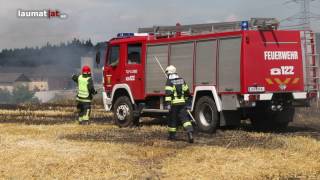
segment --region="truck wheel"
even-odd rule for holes
[[[274,112],[264,109],[260,109],[253,113],[253,114],[250,119],[254,129],[261,131],[266,131],[275,130],[279,131],[284,130],[288,127],[289,123],[293,121],[295,110],[293,107],[286,107],[285,109],[279,112]]]
[[[211,97],[207,96],[203,96],[197,101],[195,109],[195,118],[197,122],[197,127],[199,130],[199,131],[207,133],[213,133],[217,129],[219,118],[218,113],[215,102],[214,101]]]
[[[128,127],[132,126],[134,122],[133,109],[132,104],[130,100],[127,96],[122,96],[116,99],[113,110],[114,112],[114,116],[115,124],[119,126],[120,127]]]
[[[287,129],[289,123],[293,121],[295,113],[295,108],[293,107],[285,107],[284,111],[276,112],[273,115],[274,122],[273,125],[273,129],[275,130],[279,130],[281,131]]]
[[[251,124],[255,130],[260,131],[266,131],[271,130],[274,125],[274,122],[270,122],[273,121],[269,116],[268,113],[262,112],[264,113],[260,113],[256,112],[250,117]]]
[[[282,124],[288,123],[293,121],[295,113],[295,108],[293,107],[286,107],[284,110],[279,112],[275,113],[274,118],[277,123]]]

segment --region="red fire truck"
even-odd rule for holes
[[[169,112],[163,108],[166,77],[161,69],[160,64],[164,68],[170,64],[175,66],[179,75],[184,78],[190,88],[193,97],[191,111],[199,130],[205,132],[213,132],[220,126],[239,125],[242,119],[250,119],[253,126],[258,129],[279,129],[286,128],[293,119],[296,106],[307,106],[312,98],[318,93],[319,83],[318,78],[319,74],[311,32],[292,30],[277,30],[278,24],[275,19],[254,19],[250,21],[191,25],[163,26],[139,29],[139,33],[122,33],[109,41],[106,55],[103,60],[105,64],[103,70],[103,83],[104,87],[103,100],[106,110],[114,112],[115,123],[121,127],[131,126],[138,121],[140,116],[146,116],[163,115]]]

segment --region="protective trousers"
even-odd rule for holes
[[[185,130],[189,133],[189,132],[193,132],[193,127],[186,109],[185,106],[186,105],[172,105],[170,112],[169,118],[171,118],[168,120],[169,134],[171,135],[175,135],[175,133],[176,133],[179,120],[180,120]]]
[[[78,108],[79,116],[79,123],[81,124],[83,122],[89,122],[90,115],[91,111],[91,102],[82,102],[78,101],[77,110]]]

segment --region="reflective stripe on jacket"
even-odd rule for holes
[[[165,91],[166,96],[165,97],[165,101],[168,102],[169,102],[173,105],[185,104],[186,101],[189,95],[189,90],[188,86],[183,79],[175,75],[176,76],[171,76],[172,78],[169,77],[166,84]]]

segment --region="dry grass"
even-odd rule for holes
[[[264,142],[266,147],[260,147],[255,144],[258,142],[251,142],[249,146],[243,147],[229,148],[222,146],[216,146],[212,147],[204,146],[197,146],[189,147],[183,150],[175,157],[170,159],[163,164],[164,168],[163,170],[167,175],[168,178],[172,178],[184,176],[188,174],[193,178],[206,179],[210,179],[214,177],[217,179],[263,179],[316,178],[320,178],[320,159],[318,155],[320,152],[320,146],[319,142],[313,139],[302,137],[291,137],[275,136]],[[254,136],[258,139],[263,138],[268,135],[254,133],[249,136]],[[281,146],[277,147],[280,142]]]
[[[0,179],[320,179],[320,129],[318,116],[304,119],[302,117],[285,132],[277,133],[264,133],[252,132],[249,127],[243,127],[238,130],[228,130],[218,131],[215,135],[196,134],[196,143],[192,145],[186,143],[184,133],[180,132],[178,135],[179,141],[175,142],[166,141],[167,132],[165,126],[158,126],[146,125],[140,128],[129,129],[116,127],[108,121],[104,123],[99,121],[87,126],[80,126],[75,123],[48,125],[43,124],[37,125],[28,125],[24,123],[0,123]],[[9,114],[14,114],[31,118],[27,121],[37,122],[31,116],[45,116],[49,114],[37,111],[20,113],[12,111],[0,110],[0,119]],[[60,110],[61,117],[73,112],[68,110],[64,111]],[[98,118],[106,114],[99,110],[96,114]],[[52,118],[60,118],[59,115]],[[10,117],[6,122],[10,121]]]
[[[153,175],[148,166],[151,167],[149,160],[156,157],[165,156],[166,149],[161,147],[155,148],[151,146],[140,146],[130,143],[107,142],[90,140],[68,140],[64,136],[79,134],[85,134],[107,132],[115,128],[113,125],[105,125],[82,127],[75,125],[30,126],[13,124],[2,124],[0,127],[2,133],[1,138],[0,162],[5,162],[0,164],[0,178],[11,179],[28,179],[32,178],[47,179],[51,179],[55,178],[62,179],[68,179],[89,178],[98,179],[102,178],[125,179],[132,179],[152,177]]]
[[[0,122],[20,122],[28,124],[56,124],[61,123],[74,122],[77,118],[77,110],[75,106],[67,106],[63,107],[55,106],[44,106],[38,109],[34,106],[26,107],[23,106],[16,109],[11,108],[7,109],[0,109]],[[92,118],[103,121],[112,118],[112,114],[107,112],[100,106],[94,106],[91,115]]]

